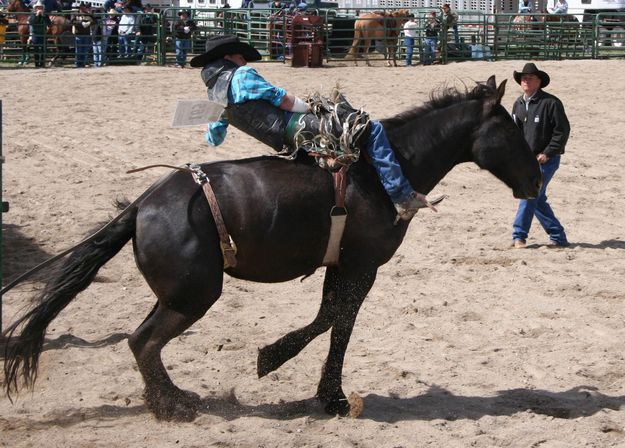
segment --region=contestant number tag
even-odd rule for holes
[[[219,120],[224,110],[223,106],[217,103],[207,100],[178,100],[172,122],[172,128],[202,125]]]

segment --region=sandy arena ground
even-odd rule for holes
[[[164,350],[164,362],[177,385],[198,392],[208,403],[193,423],[157,422],[142,403],[142,382],[125,339],[144,319],[155,299],[136,268],[129,245],[101,271],[96,280],[50,326],[34,392],[23,392],[14,404],[0,397],[0,446],[11,447],[448,447],[625,447],[625,358],[625,292],[625,223],[623,122],[625,115],[625,61],[566,61],[539,63],[553,78],[548,90],[563,99],[573,130],[562,165],[550,187],[551,204],[568,231],[572,247],[554,251],[543,247],[549,240],[536,222],[526,250],[509,250],[511,224],[517,203],[506,186],[474,165],[457,166],[432,192],[449,194],[438,214],[421,211],[411,225],[405,242],[382,270],[359,315],[346,358],[343,390],[361,395],[365,409],[358,419],[326,416],[312,401],[329,342],[326,334],[311,343],[299,356],[262,380],[256,379],[256,349],[311,321],[320,301],[323,268],[306,281],[266,285],[226,279],[224,294],[207,316]],[[126,170],[155,163],[176,164],[247,157],[268,151],[234,128],[223,146],[214,149],[203,142],[203,128],[172,129],[169,125],[176,98],[205,98],[198,70],[149,67],[109,67],[100,69],[0,70],[0,97],[3,101],[4,174],[2,199],[10,201],[11,211],[3,216],[4,282],[79,240],[92,226],[113,214],[112,200],[125,196],[132,200],[165,172],[156,170],[127,175]],[[447,84],[468,84],[495,74],[498,80],[510,79],[504,103],[509,110],[520,89],[511,76],[525,61],[475,62],[416,68],[357,67],[339,64],[319,69],[296,69],[281,65],[257,65],[267,79],[302,97],[315,89],[326,93],[338,81],[353,104],[364,107],[375,119],[389,116],[427,100],[430,91]],[[28,303],[39,283],[29,283],[4,296],[4,326]]]

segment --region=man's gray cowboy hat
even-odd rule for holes
[[[522,76],[528,74],[532,74],[538,76],[541,81],[541,88],[545,87],[549,84],[550,80],[549,75],[545,72],[538,69],[534,63],[526,63],[521,72],[514,71],[513,75],[516,82],[520,85]]]
[[[209,38],[206,42],[206,52],[193,58],[190,62],[191,67],[203,67],[207,64],[218,59],[222,58],[226,55],[241,54],[247,62],[259,61],[262,58],[259,52],[250,45],[244,42],[240,41],[238,37],[233,35],[217,35]]]

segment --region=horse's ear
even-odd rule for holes
[[[486,83],[486,85],[494,90],[497,88],[496,84],[495,75],[493,75],[489,77]]]
[[[504,79],[497,88],[497,103],[501,103],[501,101],[505,93],[505,89],[507,81],[507,79]]]

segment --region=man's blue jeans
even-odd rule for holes
[[[410,195],[414,190],[406,177],[404,177],[402,170],[383,128],[380,122],[376,121],[371,121],[371,133],[367,145],[367,151],[372,161],[374,167],[379,176],[384,188],[393,202],[394,203],[399,203],[407,201]]]
[[[405,44],[406,57],[405,62],[407,66],[413,65],[412,64],[413,51],[414,43],[415,39],[412,37],[405,36],[407,37],[404,37],[404,46]]]
[[[88,36],[75,36],[75,67],[84,67],[87,63],[89,49],[92,45],[91,36],[87,35]]]
[[[517,212],[513,225],[513,240],[526,240],[531,226],[533,217],[536,217],[549,236],[550,240],[560,245],[564,245],[568,244],[567,238],[563,227],[555,216],[553,211],[547,201],[546,190],[548,185],[559,167],[561,157],[559,155],[549,159],[548,161],[540,166],[543,178],[543,183],[537,198],[529,200],[521,200]]]
[[[191,47],[191,39],[176,39],[175,44],[176,57],[176,61],[177,65],[184,67],[186,64],[187,54]]]
[[[438,41],[438,38],[434,37],[429,37],[424,39],[423,44],[423,65],[430,65],[434,62],[436,54],[436,50]]]

